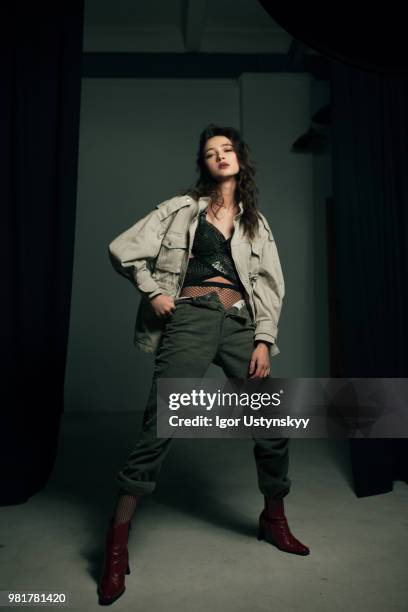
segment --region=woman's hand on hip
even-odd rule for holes
[[[176,309],[175,302],[173,297],[165,294],[158,294],[150,300],[151,305],[157,317],[165,319],[169,317]]]

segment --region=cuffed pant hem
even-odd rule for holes
[[[150,494],[155,490],[156,483],[152,482],[135,481],[130,479],[123,476],[116,476],[116,483],[119,484],[121,490],[127,493],[134,495],[141,496]]]
[[[290,492],[290,487],[289,489],[281,490],[277,490],[276,488],[272,490],[268,490],[262,487],[263,488],[259,487],[261,492],[265,497],[269,497],[275,499],[282,499],[287,496]]]

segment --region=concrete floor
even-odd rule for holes
[[[256,539],[257,519],[263,500],[258,490],[251,440],[228,439],[174,440],[163,467],[158,488],[153,495],[143,501],[133,521],[129,548],[131,573],[126,579],[126,592],[110,609],[158,612],[271,612],[275,610],[325,612],[369,610],[375,612],[407,611],[408,607],[407,567],[408,487],[401,481],[394,482],[394,492],[360,499],[353,494],[346,440],[292,439],[290,464],[291,492],[285,499],[286,514],[293,533],[312,550],[307,558],[289,554]],[[106,525],[112,509],[116,491],[113,477],[124,462],[137,436],[141,414],[121,414],[94,413],[64,413],[57,463],[47,487],[24,504],[1,508],[0,590],[67,592],[70,611],[102,610],[97,601],[96,588],[101,568]]]

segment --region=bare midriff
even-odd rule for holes
[[[205,295],[211,292],[216,292],[221,302],[226,309],[230,308],[234,303],[243,298],[242,292],[226,287],[213,286],[209,285],[209,287],[192,285],[190,286],[183,287],[180,293],[180,297],[193,297]],[[215,276],[204,280],[203,283],[209,283],[212,281],[227,285],[234,284],[223,276]],[[190,256],[191,258],[195,256]]]

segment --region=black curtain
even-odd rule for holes
[[[408,337],[407,308],[407,246],[408,236],[407,217],[408,195],[408,61],[405,46],[405,23],[403,7],[371,6],[369,20],[365,11],[349,13],[343,6],[319,5],[319,20],[309,4],[278,3],[273,0],[258,0],[269,15],[293,36],[296,44],[300,41],[329,58],[332,111],[332,153],[334,192],[334,209],[327,218],[333,222],[335,247],[332,254],[339,286],[330,288],[336,297],[335,325],[341,324],[335,334],[340,350],[332,361],[336,366],[336,376],[345,377],[391,378],[406,377],[408,361],[406,349]],[[351,439],[350,445],[355,491],[358,497],[392,491],[394,479],[408,482],[408,439]]]
[[[83,21],[83,0],[60,0],[52,4],[17,1],[1,3],[1,88],[0,107],[1,137],[0,142],[2,178],[1,182],[2,222],[1,259],[2,264],[1,337],[1,370],[3,374],[1,416],[0,473],[0,501],[1,505],[21,503],[45,486],[54,465],[63,403],[63,397],[71,292],[75,214],[80,98]]]
[[[408,288],[408,83],[408,76],[371,72],[332,60],[330,82],[332,106],[332,166],[333,172],[335,253],[339,303],[341,354],[341,377],[368,377],[391,378],[408,376]],[[408,439],[350,439],[355,492],[359,497],[392,491],[394,479],[408,480]]]

